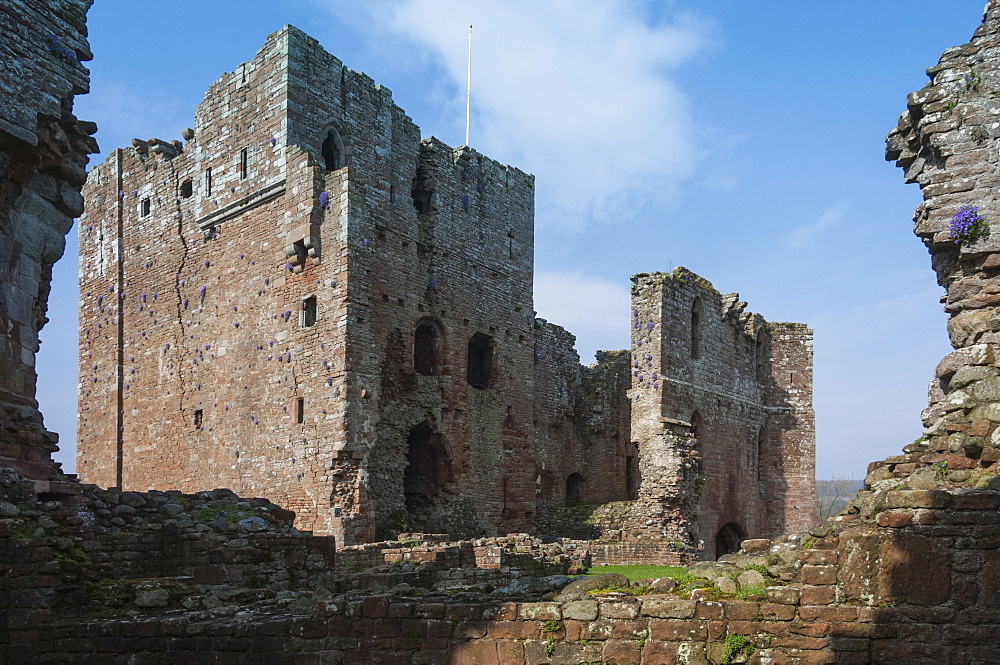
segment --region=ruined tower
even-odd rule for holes
[[[296,512],[298,527],[336,535],[342,544],[389,538],[406,531],[446,532],[457,537],[544,529],[550,535],[577,531],[563,508],[621,503],[636,523],[655,519],[659,539],[715,538],[673,523],[677,505],[699,506],[701,467],[690,470],[688,481],[668,488],[648,460],[647,421],[668,415],[634,411],[628,393],[643,388],[626,351],[603,352],[591,367],[581,367],[570,332],[536,317],[533,308],[533,177],[466,147],[454,149],[421,134],[384,88],[345,66],[307,35],[289,26],[270,36],[256,57],[212,84],[183,141],[135,140],[92,171],[84,191],[89,206],[80,221],[81,285],[81,372],[78,471],[84,481],[130,489],[200,490],[223,486],[245,495],[265,496]],[[785,494],[774,492],[776,517],[747,517],[765,510],[763,497],[733,518],[748,535],[778,530]],[[722,372],[735,362],[722,338],[707,336],[703,367]],[[765,400],[737,417],[764,423]],[[781,457],[779,429],[761,445]],[[618,530],[610,518],[587,527],[598,534]],[[732,498],[745,487],[731,484],[710,494]],[[717,431],[743,442],[748,432],[736,427]],[[803,427],[811,438],[811,411]],[[664,308],[664,322],[678,313]]]

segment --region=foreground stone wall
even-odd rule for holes
[[[881,490],[859,497],[848,513],[805,536],[746,541],[732,563],[701,563],[690,571],[704,580],[664,592],[657,583],[642,591],[607,588],[594,592],[540,597],[546,586],[522,584],[484,594],[481,586],[495,579],[473,574],[500,570],[487,568],[438,568],[434,590],[415,591],[404,580],[419,580],[416,569],[398,561],[396,578],[375,570],[355,577],[357,592],[322,592],[332,584],[295,575],[309,572],[308,558],[297,564],[293,555],[315,539],[295,537],[279,548],[290,576],[245,574],[268,565],[234,560],[224,583],[179,577],[120,580],[105,578],[97,586],[65,583],[110,568],[87,563],[107,554],[128,561],[129,547],[110,552],[89,548],[87,509],[78,510],[75,528],[64,520],[65,512],[38,504],[12,510],[10,502],[0,502],[6,536],[0,549],[8,627],[0,654],[8,663],[126,663],[140,653],[147,662],[354,663],[537,665],[577,663],[664,664],[776,663],[803,664],[992,663],[995,659],[995,636],[1000,626],[1000,492],[988,488],[944,491]],[[413,561],[423,557],[430,571],[434,552],[448,552],[416,533]],[[4,499],[30,500],[32,484],[3,481]],[[257,540],[247,545],[208,551],[259,553]],[[487,545],[473,558],[502,567]],[[729,578],[749,566],[756,568],[740,575],[742,587]],[[313,576],[333,562],[315,563]],[[188,497],[207,506],[217,499]],[[381,554],[402,557],[405,547]],[[179,503],[174,494],[160,507]],[[266,510],[257,517],[271,522]]]
[[[1000,390],[997,348],[1000,343],[1000,212],[996,151],[1000,135],[996,126],[996,95],[1000,87],[1000,4],[991,1],[987,6],[984,21],[969,43],[946,50],[938,64],[927,70],[931,82],[907,98],[907,109],[887,139],[886,157],[905,170],[906,182],[920,184],[923,200],[914,213],[914,231],[929,249],[939,284],[948,291],[944,299],[950,339],[955,349],[939,363],[929,390],[929,407],[924,412],[925,438],[907,452],[958,453],[990,464],[1000,459]],[[951,228],[954,216],[965,206],[975,207],[985,222],[982,232],[956,238]]]
[[[58,470],[49,457],[56,449],[57,435],[45,430],[35,399],[35,355],[39,347],[39,331],[45,323],[52,264],[63,255],[65,235],[83,208],[79,189],[84,180],[87,155],[98,150],[91,136],[96,130],[95,124],[79,121],[72,113],[74,95],[89,91],[88,71],[80,62],[92,58],[86,39],[85,17],[92,0],[67,0],[55,8],[43,0],[18,0],[0,5],[0,29],[5,37],[0,45],[0,464],[14,467],[31,477],[46,481]]]

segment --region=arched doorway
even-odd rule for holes
[[[448,455],[447,448],[441,436],[433,431],[429,425],[423,423],[412,428],[407,438],[406,466],[403,479],[403,493],[407,512],[418,519],[432,507],[440,495],[444,484],[451,482],[450,473],[451,460]]]
[[[715,538],[715,546],[716,558],[739,551],[741,543],[744,538],[743,531],[737,524],[731,522],[724,525],[718,532]]]
[[[579,473],[573,473],[566,479],[566,504],[582,503],[582,494],[584,479]]]

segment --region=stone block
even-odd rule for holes
[[[651,640],[660,640],[674,642],[707,640],[708,628],[707,622],[698,620],[683,621],[679,620],[650,620],[649,627],[649,636]]]
[[[656,617],[661,618],[675,618],[682,619],[694,617],[698,603],[691,600],[659,599],[648,598],[642,600],[641,610],[640,612],[642,616]]]
[[[581,621],[589,621],[597,618],[598,610],[598,603],[595,601],[571,601],[562,605],[562,614],[563,618]]]

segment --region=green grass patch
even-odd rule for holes
[[[685,568],[681,567],[655,566],[649,565],[621,565],[617,566],[595,566],[590,568],[587,574],[592,576],[601,574],[616,573],[622,574],[632,582],[642,579],[669,577],[676,579],[691,579],[686,576]]]

